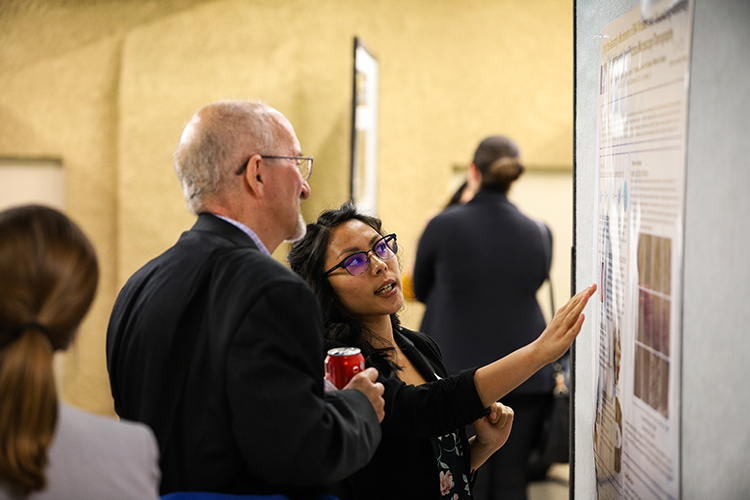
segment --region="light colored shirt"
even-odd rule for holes
[[[217,214],[211,214],[233,225],[241,230],[249,236],[253,240],[260,250],[260,251],[266,255],[271,256],[271,254],[254,231],[245,225],[240,222],[234,220]]]

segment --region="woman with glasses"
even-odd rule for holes
[[[559,311],[549,326],[535,342],[502,359],[483,367],[470,369],[449,377],[443,367],[440,349],[429,336],[402,328],[397,315],[403,304],[396,234],[385,234],[380,220],[361,213],[348,202],[339,209],[322,212],[316,223],[307,225],[307,235],[293,245],[288,258],[292,269],[303,277],[315,292],[322,306],[328,347],[351,346],[361,349],[367,365],[377,368],[385,388],[385,417],[382,423],[383,437],[377,452],[370,463],[344,482],[341,499],[470,499],[474,471],[507,440],[513,417],[512,410],[495,402],[543,366],[557,358],[568,348],[579,331],[583,320],[581,312],[595,289],[593,285],[577,295]],[[468,440],[463,427],[474,421],[478,432]]]

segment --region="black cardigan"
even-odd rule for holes
[[[368,465],[343,482],[344,490],[338,493],[342,500],[397,499],[412,500],[440,498],[439,476],[431,437],[444,435],[459,430],[464,449],[465,469],[469,473],[471,460],[464,426],[488,414],[488,409],[483,406],[474,384],[474,368],[449,378],[442,362],[442,356],[438,345],[427,335],[401,328],[393,333],[400,348],[428,383],[418,386],[408,385],[395,376],[387,378],[381,374],[378,380],[385,385],[385,417],[381,425],[384,436],[374,456]],[[328,341],[328,348],[342,345]],[[365,361],[368,366],[372,365],[369,359]]]

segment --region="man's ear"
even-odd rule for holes
[[[252,194],[256,196],[262,196],[265,190],[266,174],[267,171],[262,163],[262,157],[256,154],[250,157],[246,168],[242,175],[243,175],[244,183]]]

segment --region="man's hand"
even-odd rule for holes
[[[371,367],[355,375],[343,389],[345,390],[350,389],[358,390],[364,394],[369,400],[373,407],[378,417],[379,422],[382,422],[385,414],[384,409],[384,398],[383,400],[384,387],[382,383],[376,382],[378,375],[377,369]]]

